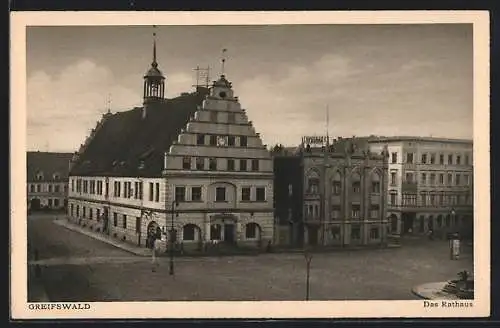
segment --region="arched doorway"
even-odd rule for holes
[[[201,228],[194,224],[187,224],[183,226],[182,235],[182,241],[185,242],[196,242],[201,240]]]
[[[41,209],[41,204],[40,199],[36,198],[33,198],[30,203],[30,208],[32,211],[36,211]]]
[[[256,241],[257,245],[260,246],[262,238],[262,229],[259,224],[258,224],[254,222],[250,222],[245,225],[245,239],[248,240],[252,241],[252,240]]]

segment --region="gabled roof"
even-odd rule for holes
[[[180,132],[186,125],[204,99],[208,92],[206,88],[198,88],[197,92],[182,95],[176,98],[168,99],[163,102],[147,106],[146,118],[142,118],[143,107],[138,107],[128,111],[120,112],[111,115],[105,120],[73,164],[71,170],[71,175],[86,176],[161,177],[164,163],[164,154],[177,139]]]
[[[32,182],[36,181],[40,182],[49,181],[64,181],[68,179],[69,164],[73,154],[71,153],[47,152],[40,152],[27,152],[27,181]],[[60,177],[58,179],[54,179],[56,174]],[[40,176],[40,180],[36,178]]]

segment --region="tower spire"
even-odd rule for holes
[[[327,137],[326,143],[328,147],[329,145],[329,106],[327,103],[326,108],[326,139]]]
[[[223,50],[222,48],[221,59],[221,75],[223,75],[225,74],[225,70],[226,54],[227,50],[225,47]]]
[[[153,60],[152,65],[153,67],[157,67],[158,66],[156,58],[156,25],[153,25],[154,29],[153,36]]]

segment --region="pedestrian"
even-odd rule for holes
[[[157,269],[159,265],[158,260],[158,258],[157,258],[160,252],[161,244],[161,238],[158,238],[160,237],[156,235],[154,238],[152,248],[152,272],[156,272]]]

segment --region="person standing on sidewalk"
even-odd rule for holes
[[[161,249],[161,232],[156,234],[155,234],[153,238],[152,257],[152,272],[156,272],[157,269],[159,265],[158,261],[158,257],[160,253]]]

